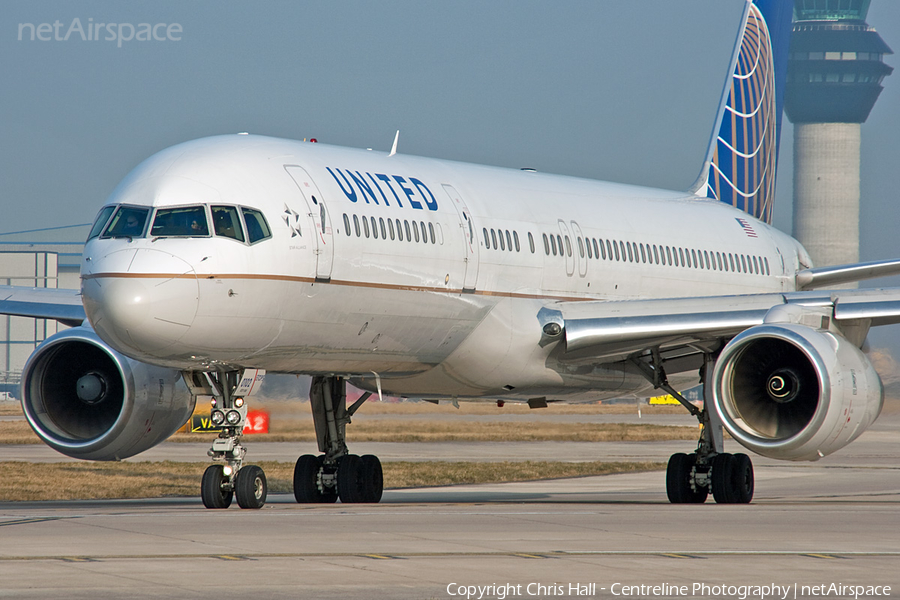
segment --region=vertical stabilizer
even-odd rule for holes
[[[738,208],[767,223],[771,223],[775,189],[776,171],[793,4],[785,0],[748,0],[732,58],[732,75],[726,83],[718,116],[702,173],[695,188],[697,194],[714,198]]]

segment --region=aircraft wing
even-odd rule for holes
[[[817,309],[803,318],[814,321],[822,318],[823,314],[845,329],[862,328],[863,337],[870,326],[900,323],[900,288],[884,289],[820,291],[627,301],[610,301],[561,302],[548,306],[541,318],[544,323],[554,322],[562,327],[565,344],[565,359],[576,360],[581,359],[615,361],[652,348],[662,351],[681,349],[711,350],[747,328],[767,322],[783,322],[787,315],[777,307]],[[800,322],[815,327],[822,327],[822,322]]]
[[[0,286],[0,314],[7,315],[56,320],[68,326],[78,326],[86,319],[80,290],[47,288],[31,288],[19,286]]]

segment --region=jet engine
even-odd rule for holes
[[[181,379],[180,371],[157,367],[129,359],[110,348],[89,327],[78,327],[55,334],[43,342],[27,361],[22,378],[22,403],[27,420],[39,437],[57,451],[74,458],[93,460],[118,460],[132,456],[152,447],[170,436],[192,415],[195,401]]]
[[[858,437],[880,414],[883,401],[883,388],[880,378],[864,354],[855,346],[837,333],[796,324],[758,325],[738,335],[723,349],[713,373],[714,403],[726,429],[740,444],[761,455],[782,460],[816,460],[843,447]]]

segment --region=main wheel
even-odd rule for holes
[[[322,495],[318,486],[318,478],[320,470],[320,463],[317,457],[312,455],[302,455],[298,459],[295,465],[293,480],[293,489],[295,498],[298,503],[315,503],[322,502],[321,497]]]
[[[359,503],[363,501],[363,490],[360,484],[361,458],[356,455],[346,455],[338,458],[337,473],[338,494],[342,503]]]
[[[746,454],[735,454],[733,457],[732,472],[732,502],[737,503],[747,503],[751,502],[754,491],[754,473],[751,460]]]
[[[371,455],[364,455],[361,457],[360,472],[360,482],[362,490],[362,502],[367,503],[379,503],[383,494],[383,472],[381,463],[377,456]]]
[[[707,488],[701,488],[695,491],[692,486],[692,471],[696,462],[696,454],[676,453],[670,457],[667,468],[666,483],[667,495],[671,503],[704,503],[708,494]]]
[[[228,508],[232,502],[233,492],[225,487],[228,482],[228,478],[224,474],[224,467],[221,465],[210,465],[205,471],[202,477],[201,486],[201,498],[205,507],[209,509],[221,509]]]
[[[715,455],[712,462],[711,485],[714,498],[717,503],[734,503],[733,477],[732,474],[735,461],[733,455],[726,453]]]
[[[235,494],[239,506],[244,509],[258,509],[264,506],[267,496],[267,482],[263,469],[255,465],[245,465],[238,472],[235,479]]]

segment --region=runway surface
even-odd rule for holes
[[[625,591],[621,584],[689,586],[684,596],[679,589],[633,590],[629,597],[740,598],[739,586],[774,585],[789,587],[788,597],[806,597],[844,598],[848,595],[815,593],[801,586],[830,585],[892,586],[891,597],[900,592],[900,418],[889,414],[848,449],[817,463],[796,465],[756,458],[757,493],[751,506],[674,506],[666,503],[663,472],[522,483],[388,491],[380,505],[297,505],[289,495],[275,495],[261,511],[207,511],[197,499],[0,504],[0,598],[198,598],[247,597],[273,599],[322,598],[466,598],[465,586],[512,585],[484,593],[481,598],[615,597]],[[411,458],[520,455],[536,444],[385,444],[392,456],[405,453]],[[616,455],[665,460],[671,451],[688,449],[683,442],[654,444],[586,444],[580,452],[602,458]],[[295,444],[250,445],[250,456],[285,451],[277,458],[288,461],[300,451]],[[536,445],[546,458],[571,455],[572,445]],[[189,444],[165,444],[159,451],[198,459]],[[40,453],[36,446],[14,448],[19,454]],[[693,589],[693,584],[734,587]]]

